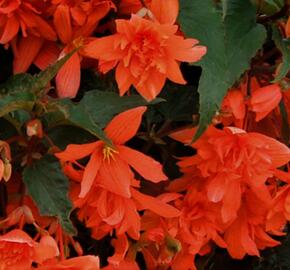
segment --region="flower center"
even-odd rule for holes
[[[74,47],[77,48],[79,48],[83,46],[84,44],[84,38],[81,36],[77,37],[77,38],[72,41],[74,42],[72,42]]]
[[[115,160],[114,154],[118,154],[119,152],[111,147],[107,146],[104,146],[103,151],[103,158],[104,160],[108,160],[109,163],[111,159]]]

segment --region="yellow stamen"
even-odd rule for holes
[[[79,48],[83,46],[84,44],[84,38],[81,36],[73,40],[73,42],[72,42],[75,48]]]
[[[108,146],[104,146],[103,151],[103,158],[104,160],[108,160],[109,163],[111,159],[115,160],[114,154],[120,153],[118,151]]]

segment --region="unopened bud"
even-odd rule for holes
[[[36,136],[39,138],[42,138],[43,136],[43,130],[41,121],[38,119],[33,119],[28,122],[26,128],[26,132],[29,137]]]

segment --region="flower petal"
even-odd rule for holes
[[[13,72],[14,74],[18,73],[22,73],[26,71],[30,66],[36,57],[41,48],[43,43],[43,39],[32,35],[27,36],[29,37],[21,37],[19,44],[17,47],[17,54],[13,61]]]
[[[136,133],[141,123],[142,117],[147,108],[145,106],[141,106],[123,112],[114,117],[105,129],[105,132],[108,137],[116,144],[123,144],[132,138]]]
[[[70,6],[61,4],[59,5],[58,5],[54,14],[54,21],[55,29],[62,43],[67,44],[72,40],[72,30],[71,19],[70,14],[69,7]]]
[[[148,209],[157,214],[163,217],[167,218],[171,218],[176,217],[180,215],[180,211],[172,206],[163,202],[160,200],[151,196],[143,194],[138,191],[134,189],[131,189],[132,196],[140,205],[139,210],[141,210]]]
[[[152,0],[150,7],[151,12],[152,12],[157,20],[162,24],[174,24],[178,15],[179,9],[179,1],[177,0]]]
[[[81,70],[80,63],[80,58],[78,54],[79,53],[74,53],[70,58],[62,67],[59,71],[56,77],[56,87],[57,93],[60,98],[74,98],[76,95],[80,85]]]
[[[82,144],[69,144],[63,152],[57,153],[54,155],[58,158],[63,161],[72,161],[81,159],[91,154],[96,148],[100,142],[92,142],[94,143]]]
[[[168,179],[166,175],[163,173],[161,164],[150,157],[138,151],[132,149],[125,146],[118,146],[119,154],[120,152],[120,157],[136,170],[140,175],[146,179],[151,181],[152,182],[157,183]]]
[[[102,163],[103,156],[101,151],[101,147],[96,147],[96,148],[92,154],[88,163],[85,168],[81,184],[81,190],[79,196],[80,198],[84,198],[86,195],[90,190],[93,184],[98,172],[100,167]]]

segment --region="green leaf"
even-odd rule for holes
[[[179,19],[182,29],[188,37],[197,38],[201,44],[207,46],[207,53],[200,63],[202,67],[202,74],[199,85],[200,101],[200,119],[199,128],[195,137],[196,140],[205,130],[218,109],[224,96],[229,88],[239,79],[242,74],[249,66],[251,59],[262,45],[266,36],[266,32],[263,26],[255,24],[256,10],[249,0],[222,0],[222,10],[218,10],[214,5],[212,0],[182,0],[180,3],[180,12]]]
[[[189,85],[182,86],[171,83],[168,83],[165,88],[162,92],[160,96],[165,99],[166,102],[159,103],[154,107],[164,116],[167,121],[185,121],[192,122],[192,115],[198,113],[198,94],[195,86]]]
[[[257,8],[259,12],[259,13],[263,13],[267,15],[272,15],[278,12],[282,9],[284,4],[284,0],[251,0],[251,1]]]
[[[80,104],[84,109],[86,108],[88,112],[92,117],[95,122],[102,127],[105,127],[110,120],[117,114],[123,111],[140,106],[150,105],[165,101],[159,98],[158,98],[149,103],[144,99],[138,95],[134,95],[121,97],[117,94],[113,92],[106,92],[94,90],[87,93],[81,101]]]
[[[276,45],[281,52],[282,54],[283,59],[281,60],[283,61],[280,67],[278,75],[275,78],[274,82],[280,81],[282,79],[286,76],[290,69],[290,50],[286,41],[285,39],[284,41],[279,31],[276,27],[273,27],[273,39]]]
[[[56,146],[63,150],[67,147],[68,144],[83,144],[94,141],[95,140],[95,136],[94,136],[90,133],[78,127],[66,125],[62,125],[64,126],[57,126],[49,130],[48,133],[49,138],[51,139]]]
[[[48,110],[53,110],[49,113],[45,117],[46,122],[50,121],[49,123],[50,127],[58,125],[68,124],[77,126],[87,131],[106,143],[112,146],[112,142],[106,136],[104,132],[100,126],[95,122],[94,122],[92,117],[85,106],[80,103],[75,105],[71,100],[65,99],[61,99],[63,100],[58,100],[49,104]]]
[[[17,92],[19,93],[15,93],[4,95],[5,96],[0,96],[0,117],[1,117],[11,112],[22,109],[24,110],[31,111],[34,105],[35,101],[35,97],[32,93],[24,92]]]
[[[23,174],[23,179],[29,194],[33,199],[37,205],[42,215],[51,216],[55,216],[59,219],[60,223],[67,233],[74,234],[75,230],[71,222],[69,217],[72,210],[72,205],[68,197],[69,183],[67,178],[63,173],[58,160],[54,157],[50,155],[45,155],[42,159],[34,161],[32,165],[25,168]]]
[[[144,105],[153,104],[161,101],[161,99],[157,99],[150,103],[139,96],[136,95],[121,97],[117,94],[112,92],[106,92],[95,90],[88,92],[80,102],[76,104],[71,101],[66,99],[58,100],[50,103],[48,110],[49,111],[44,117],[44,121],[48,127],[52,127],[65,124],[72,124],[89,132],[110,145],[112,145],[112,143],[106,136],[102,129],[104,128],[109,121],[117,114],[128,109]]]

